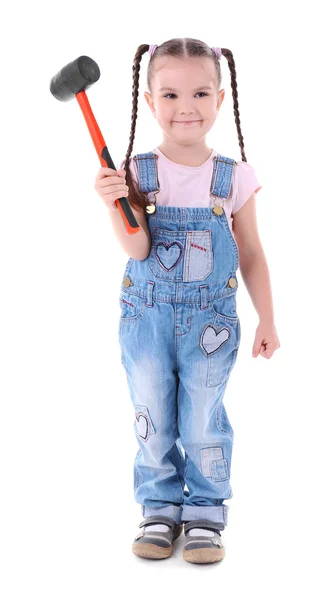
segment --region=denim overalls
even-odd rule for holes
[[[177,523],[203,518],[213,520],[221,530],[227,525],[228,506],[222,503],[232,497],[230,478],[233,431],[222,401],[230,373],[235,363],[241,336],[240,321],[236,311],[237,271],[239,264],[238,247],[232,234],[225,213],[221,208],[160,206],[155,202],[155,211],[146,216],[152,242],[149,256],[144,260],[128,259],[121,284],[119,336],[122,363],[125,369],[135,416],[134,429],[139,445],[134,464],[134,486],[135,500],[142,505],[142,516],[164,515],[173,518]],[[235,161],[217,154],[214,162],[210,193],[224,200],[229,195]],[[156,154],[150,152],[134,156],[137,162],[140,190],[145,193],[159,191]]]

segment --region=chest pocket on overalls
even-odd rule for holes
[[[163,280],[188,282],[204,280],[213,270],[213,258],[211,230],[179,231],[174,231],[162,229],[157,227],[153,229],[151,250],[149,262],[149,268],[156,277]]]

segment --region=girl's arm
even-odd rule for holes
[[[120,213],[118,209],[109,209],[109,213],[111,218],[111,222],[115,232],[115,234],[126,253],[131,257],[137,260],[145,260],[150,251],[151,244],[151,240],[145,214],[132,206],[132,210],[137,221],[141,229],[140,231],[134,234],[128,234]]]
[[[256,217],[256,193],[253,193],[239,211],[232,215],[233,219],[232,226],[234,234],[239,250],[239,266],[242,277],[259,317],[259,321],[267,324],[274,325],[273,305],[269,271],[266,259],[259,236]]]

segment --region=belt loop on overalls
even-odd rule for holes
[[[148,281],[147,284],[147,299],[146,306],[151,307],[153,306],[152,293],[153,295],[153,287],[155,284],[154,282],[150,281]]]
[[[204,310],[208,308],[209,298],[209,286],[207,285],[201,285],[200,288],[200,306],[201,310]]]

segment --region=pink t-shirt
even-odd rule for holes
[[[199,166],[188,166],[176,163],[168,159],[157,147],[152,151],[158,155],[157,163],[158,179],[161,189],[156,195],[156,204],[167,206],[190,207],[214,207],[214,199],[217,205],[222,205],[223,198],[215,198],[210,195],[210,191],[213,169],[213,157],[218,154],[214,149],[205,163]],[[224,210],[232,232],[232,217],[245,203],[254,192],[258,192],[262,187],[259,182],[252,166],[245,161],[238,161],[234,168],[231,188],[228,198],[224,200]],[[132,175],[137,185],[139,180],[136,163],[131,157],[129,165]],[[154,201],[154,193],[150,191],[147,196],[150,201]],[[116,168],[122,169],[125,161],[124,159]]]

